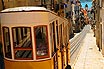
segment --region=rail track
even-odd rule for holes
[[[70,59],[71,63],[70,62],[71,65],[74,64],[75,61],[78,55],[78,51],[79,52],[82,45],[81,44],[82,41],[85,37],[87,33],[90,29],[90,25],[86,25],[81,32],[76,34],[73,38],[69,40],[70,42],[70,55],[71,61]]]

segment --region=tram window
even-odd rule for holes
[[[62,31],[64,32],[64,42],[66,46],[67,44],[67,26],[66,28],[65,26],[64,30],[66,30],[66,31]]]
[[[57,38],[59,37],[55,35],[58,35],[58,26],[56,24],[56,34],[55,31],[55,22],[51,22],[53,23],[50,23],[50,42],[52,46],[51,48],[52,56],[56,53],[57,49],[56,48],[56,38]]]
[[[56,21],[56,30],[57,38],[57,42],[59,45],[59,41],[58,30],[59,32],[58,27],[58,21]]]
[[[30,28],[28,27],[15,27],[11,30],[13,30],[13,42],[14,40],[13,44],[14,48],[17,47],[22,47],[26,48],[30,47],[28,48],[32,47],[31,39]]]
[[[32,51],[30,50],[16,50],[15,53],[15,58],[18,58],[16,59],[21,58],[32,58]]]
[[[36,43],[35,41],[36,45],[36,52],[37,58],[41,57],[42,56],[48,56],[48,37],[47,30],[47,26],[38,26],[34,28],[35,35],[35,39]]]
[[[3,27],[3,33],[4,41],[4,45],[5,57],[10,58],[12,58],[11,51],[10,36],[9,29],[8,27]]]
[[[63,41],[62,37],[63,39],[62,34],[62,23],[59,27],[59,31],[60,35],[59,38],[60,36],[60,41],[59,42],[61,47],[63,45]]]
[[[31,28],[29,27],[14,27],[12,28],[13,38],[13,45],[14,49],[15,59],[19,59],[23,58],[24,59],[28,59],[28,58],[32,59],[32,43],[31,32]]]
[[[53,32],[52,30],[53,35],[53,39],[54,51],[54,52],[58,51],[56,49],[56,38],[55,27],[55,23],[53,21],[52,26]]]

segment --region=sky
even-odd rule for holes
[[[88,9],[90,9],[92,5],[92,2],[81,2],[82,8],[85,8],[86,3],[88,5]]]
[[[80,0],[81,2],[90,1],[91,2],[93,0]]]

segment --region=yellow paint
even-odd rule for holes
[[[70,41],[68,44],[68,63],[70,63]]]
[[[62,64],[61,57],[61,53],[59,49],[58,52],[58,69],[62,69]]]
[[[20,61],[11,61],[5,60],[5,69],[52,69],[53,68],[52,64],[53,66],[52,60],[42,61],[36,61],[38,62],[34,61],[26,61],[28,62],[24,61],[26,62],[22,61],[18,62]]]

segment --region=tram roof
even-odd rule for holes
[[[32,7],[27,6],[29,7],[21,7],[9,8],[6,9],[1,11],[2,12],[13,12],[26,11],[34,11],[35,10],[46,11],[46,8],[42,7],[38,7],[30,6]]]

